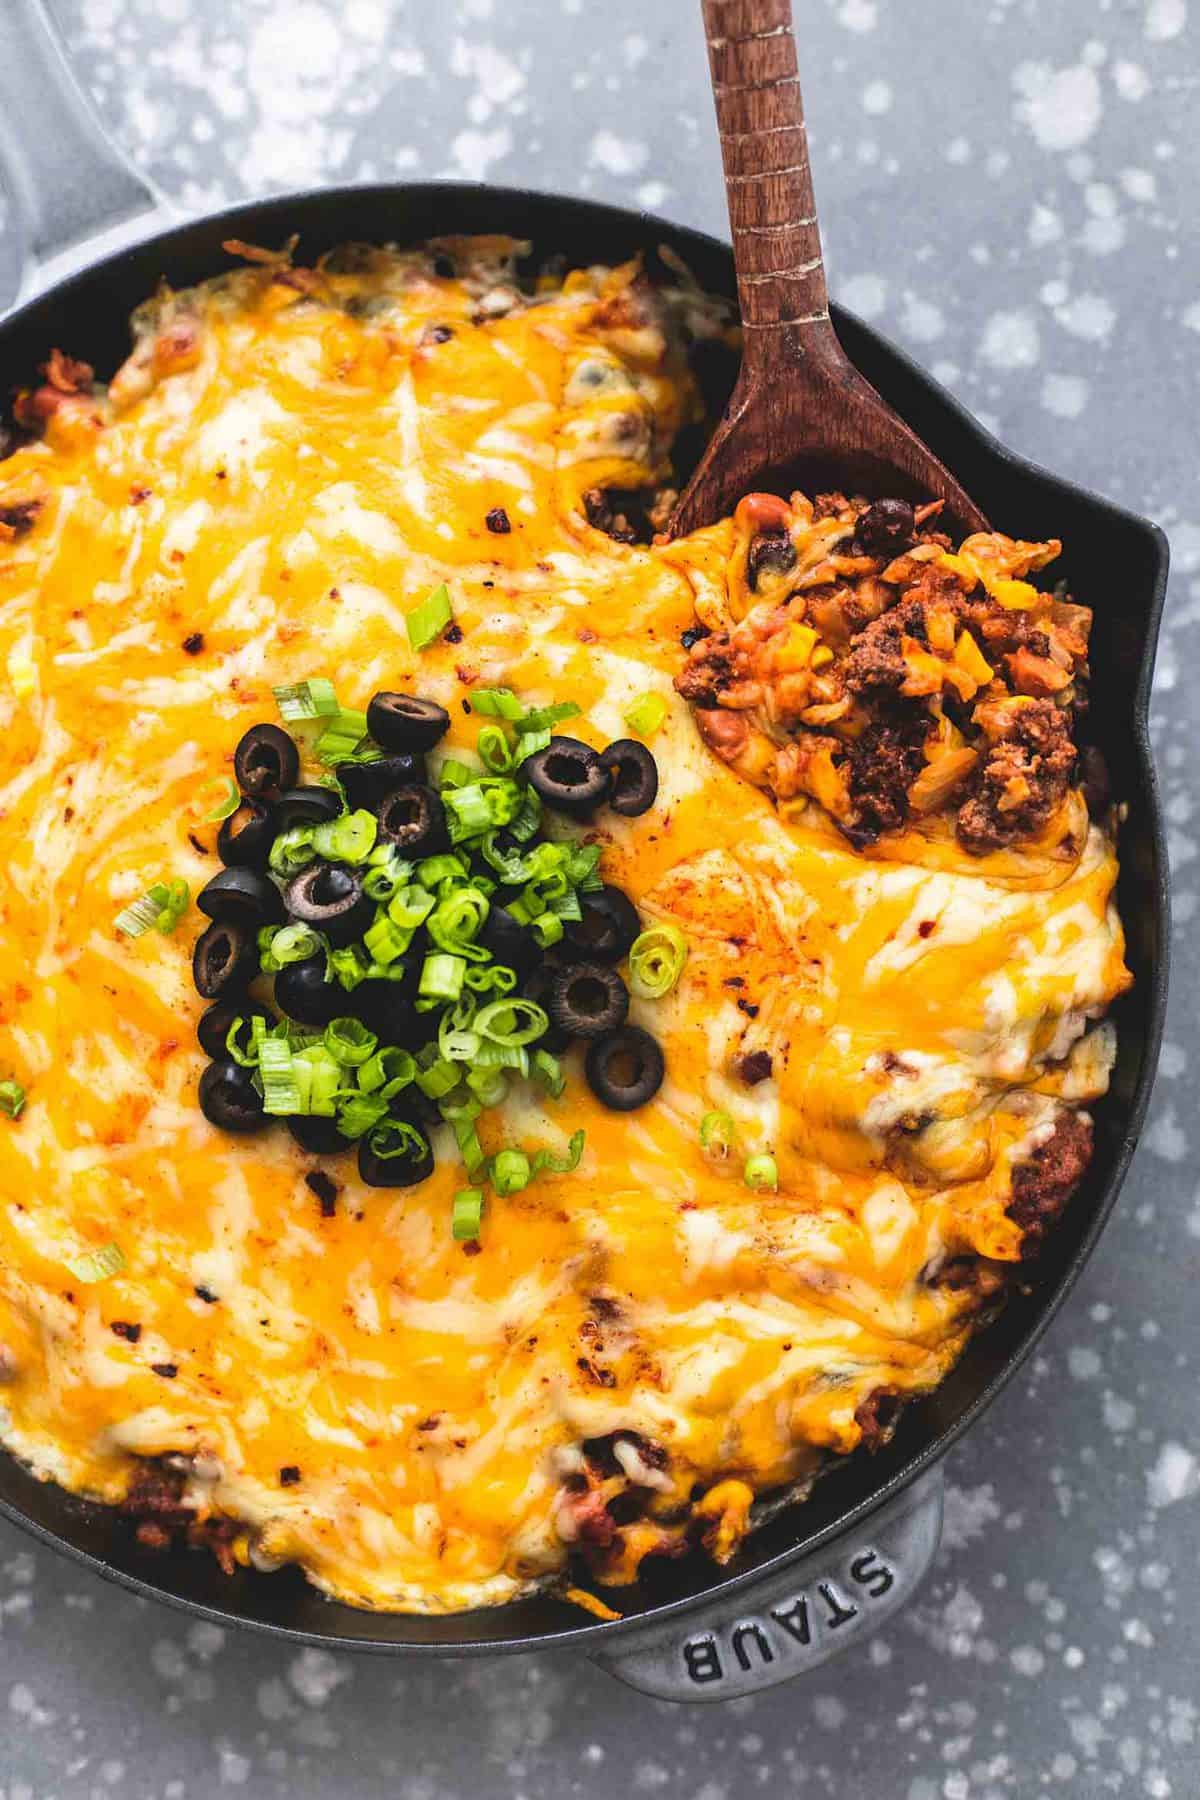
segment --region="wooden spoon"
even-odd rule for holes
[[[676,537],[727,515],[746,492],[835,489],[871,496],[945,501],[947,515],[963,530],[987,529],[987,521],[953,476],[855,369],[837,339],[830,315],[792,28],[790,0],[701,0],[721,144],[744,335],[741,371],[724,416],[673,515],[669,534]]]

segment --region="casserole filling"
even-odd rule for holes
[[[934,1389],[1078,1185],[1115,1050],[1107,1009],[1126,987],[1112,809],[1076,735],[1086,703],[1088,610],[1032,580],[1060,548],[987,534],[952,544],[932,509],[839,496],[747,496],[733,516],[676,544],[656,542],[683,471],[671,459],[702,435],[709,370],[732,347],[725,313],[676,270],[656,284],[636,265],[521,277],[524,246],[449,238],[416,253],[349,248],[312,269],[239,245],[246,267],[139,309],[132,355],[108,384],[58,350],[18,405],[0,489],[0,1439],[43,1477],[120,1507],[148,1550],[190,1540],[234,1564],[297,1562],[326,1592],[367,1607],[434,1610],[498,1603],[544,1583],[630,1583],[647,1555],[734,1554],[762,1497],[805,1488],[830,1459],[885,1440],[906,1401]],[[336,795],[308,864],[235,887],[265,910],[231,996],[277,1029],[265,1062],[251,1025],[215,1044],[213,1068],[243,1068],[237,1094],[288,1099],[245,1135],[205,1116],[193,952],[208,920],[194,906],[245,833],[282,802],[277,732],[300,743],[299,785]],[[299,944],[354,1019],[353,950],[368,981],[418,956],[506,969],[502,954],[465,955],[501,895],[524,906],[555,973],[528,1044],[485,994],[447,1025],[467,978],[441,964],[423,994],[438,1031],[408,1046],[300,1020],[276,996]],[[445,718],[416,783],[461,824],[459,871],[369,863],[382,831],[426,831],[429,801],[386,814],[363,771],[395,751],[367,731],[368,701],[402,696],[404,720]],[[434,1040],[456,1080],[413,1125],[430,1151],[410,1185],[376,1184],[313,1120],[346,1138],[345,1092],[369,1099],[418,1068]],[[521,739],[546,729],[583,750],[540,743],[545,881],[480,861],[501,781],[523,790]],[[639,929],[636,961],[618,898],[583,947],[602,975],[573,981],[569,942],[594,880],[624,899]],[[317,755],[325,689],[336,693],[338,762]],[[463,1091],[489,1096],[465,1125],[441,1103]],[[528,1053],[488,1068],[471,1037]],[[301,917],[281,892],[310,866]],[[523,734],[515,720],[577,708]],[[450,947],[425,939],[439,906]],[[539,1046],[562,1078],[536,1079]]]

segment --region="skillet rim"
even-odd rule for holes
[[[200,1619],[248,1629],[289,1643],[396,1657],[456,1657],[515,1654],[540,1649],[596,1650],[726,1602],[776,1578],[791,1564],[845,1538],[937,1463],[978,1420],[1030,1356],[1091,1258],[1126,1176],[1149,1107],[1164,1027],[1170,959],[1169,876],[1162,805],[1149,738],[1148,712],[1156,648],[1166,591],[1169,557],[1168,539],[1157,524],[1009,449],[905,352],[835,302],[832,317],[918,390],[983,457],[1027,481],[1102,513],[1142,539],[1154,577],[1148,586],[1137,673],[1129,704],[1135,780],[1153,853],[1153,925],[1157,946],[1149,971],[1141,1061],[1122,1136],[1106,1169],[1091,1165],[1097,1192],[1090,1215],[1059,1274],[1040,1289],[1036,1313],[1025,1323],[1020,1339],[957,1417],[912,1453],[871,1493],[847,1507],[802,1540],[733,1575],[717,1577],[698,1592],[669,1600],[617,1621],[581,1623],[495,1638],[468,1635],[473,1621],[504,1616],[505,1606],[433,1616],[465,1628],[460,1642],[402,1642],[306,1629],[209,1604],[112,1564],[42,1524],[0,1494],[0,1516],[107,1581]],[[528,206],[591,220],[642,241],[658,233],[676,245],[683,242],[732,272],[731,247],[722,238],[643,210],[554,191],[466,182],[417,181],[409,183],[343,184],[272,195],[180,221],[91,261],[21,303],[0,320],[0,358],[9,339],[57,302],[158,247],[167,255],[188,233],[227,231],[268,215],[392,200],[397,205],[396,237],[370,240],[410,242],[403,229],[409,196],[440,200],[451,219],[455,200],[490,203],[508,219]],[[365,1619],[425,1619],[430,1616],[347,1608]],[[68,1506],[86,1506],[67,1489],[58,1489]],[[971,1354],[974,1336],[958,1366]]]

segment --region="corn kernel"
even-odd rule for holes
[[[38,671],[27,640],[11,649],[7,659],[7,670],[13,692],[18,699],[26,699],[35,694],[38,687]]]
[[[994,671],[983,655],[971,633],[965,630],[959,636],[954,649],[954,660],[971,678],[977,686],[984,686],[992,679]]]
[[[810,664],[813,652],[818,642],[818,635],[812,627],[801,624],[793,624],[789,628],[786,638],[776,653],[776,667],[782,672],[807,668]]]
[[[1035,605],[1039,597],[1038,591],[1029,583],[1020,580],[1004,579],[996,579],[987,583],[988,593],[1000,604],[1008,610],[1027,610]]]
[[[827,645],[819,644],[813,652],[810,666],[814,669],[820,669],[833,662],[833,652]]]

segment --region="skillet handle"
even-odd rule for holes
[[[754,1694],[814,1669],[842,1651],[867,1639],[906,1604],[930,1568],[940,1539],[945,1481],[939,1464],[855,1530],[805,1560],[769,1577],[723,1606],[689,1612],[684,1620],[653,1626],[594,1654],[594,1660],[622,1682],[649,1696],[676,1701],[716,1701]]]
[[[165,202],[107,139],[66,59],[43,0],[0,0],[0,152],[22,229],[24,260],[17,297],[24,300],[111,250],[146,236],[170,219]],[[13,300],[11,290],[0,305]]]

